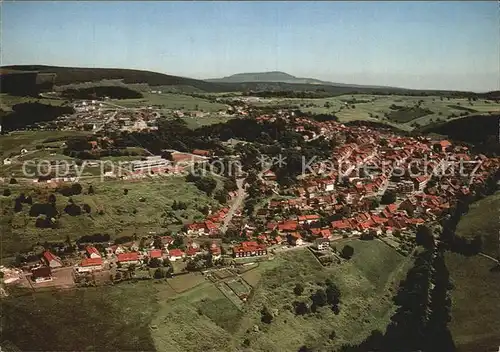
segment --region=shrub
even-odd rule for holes
[[[64,211],[68,214],[72,216],[76,216],[81,215],[82,211],[82,209],[77,205],[73,203],[69,203],[64,209]]]
[[[303,285],[299,283],[298,282],[294,288],[294,291],[295,295],[299,296],[303,294],[304,289]]]
[[[5,190],[4,188],[3,195],[3,196],[8,197],[12,194],[11,193],[10,189],[6,188]]]
[[[63,186],[62,188],[58,189],[58,192],[65,196],[69,197],[70,196],[81,194],[82,190],[82,186],[78,183],[75,183],[70,186]]]
[[[267,308],[268,307],[266,307],[261,310],[261,321],[264,323],[269,324],[272,322],[273,318],[272,314],[271,314]]]
[[[165,271],[161,268],[157,268],[154,273],[153,277],[156,279],[161,279],[165,277]]]
[[[349,260],[350,259],[351,259],[354,253],[354,249],[353,247],[349,245],[345,245],[342,250],[340,255],[345,259]]]
[[[82,209],[87,213],[90,213],[91,212],[91,208],[89,204],[85,203],[82,205]]]

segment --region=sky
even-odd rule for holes
[[[30,64],[88,67],[112,67],[142,69],[194,78],[216,78],[244,72],[283,71],[293,75],[345,83],[394,86],[410,88],[485,91],[500,89],[500,6],[496,1],[480,2],[414,2],[404,1],[382,2],[197,2],[41,1],[2,1],[1,65]]]

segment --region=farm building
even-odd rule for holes
[[[49,251],[45,251],[43,254],[43,260],[47,266],[48,266],[51,268],[56,268],[64,266],[61,260],[61,259]]]
[[[234,246],[233,249],[233,253],[234,257],[238,258],[239,257],[243,257],[260,256],[267,255],[267,248],[265,245],[259,244],[256,242],[251,241],[249,242],[243,242],[238,246]]]
[[[99,252],[96,248],[92,246],[88,246],[87,248],[86,246],[86,250],[88,257],[94,259],[101,258],[101,256]]]
[[[80,273],[85,272],[89,272],[102,270],[103,268],[103,259],[101,258],[86,258],[82,260],[82,262],[76,267],[76,271]]]
[[[169,259],[171,261],[175,261],[181,259],[185,257],[185,254],[182,250],[178,249],[172,249],[168,251]]]
[[[129,252],[131,253],[125,253],[119,254],[117,255],[118,263],[122,264],[123,265],[138,264],[139,262],[139,257],[138,253],[134,252]]]
[[[33,281],[38,283],[39,282],[51,281],[52,280],[51,269],[50,267],[45,266],[32,269],[32,279]]]

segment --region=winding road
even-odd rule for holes
[[[244,178],[240,178],[236,180],[236,182],[238,189],[237,195],[232,204],[229,211],[226,216],[225,215],[224,221],[220,229],[220,231],[224,234],[227,230],[228,226],[237,210],[241,208],[243,201],[246,196],[246,192],[244,186]]]

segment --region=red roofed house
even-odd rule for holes
[[[87,248],[86,246],[86,251],[89,258],[94,258],[92,259],[101,258],[101,256],[99,252],[96,248],[92,246],[88,246]]]
[[[439,142],[440,145],[442,149],[442,151],[445,151],[448,147],[452,145],[448,140],[443,140]]]
[[[272,181],[276,180],[276,174],[271,170],[267,170],[263,173],[262,177],[266,180],[270,180]]]
[[[331,233],[330,229],[323,229],[322,228],[321,233],[322,238],[326,239],[330,239],[332,237],[332,233]]]
[[[181,259],[185,257],[185,254],[182,250],[178,249],[170,249],[168,252],[170,262],[171,261],[175,261]]]
[[[43,260],[45,261],[46,265],[50,267],[51,268],[56,268],[61,267],[63,266],[62,262],[60,258],[49,251],[45,251],[43,254]]]
[[[298,226],[298,222],[296,221],[285,221],[285,222],[278,224],[278,230],[282,232],[293,231],[295,231],[296,230]]]
[[[206,150],[197,149],[193,150],[192,154],[199,155],[199,156],[203,156],[207,157],[210,156],[210,151]]]
[[[235,258],[243,257],[260,256],[267,255],[267,248],[265,245],[259,244],[256,242],[243,242],[238,246],[234,246],[233,249],[233,254]]]
[[[287,239],[289,243],[296,246],[300,246],[303,245],[303,241],[302,237],[299,232],[293,232],[288,234]]]
[[[212,243],[210,247],[210,251],[213,260],[216,260],[221,258],[221,248],[214,243]]]
[[[103,269],[103,259],[101,258],[86,258],[82,260],[82,262],[77,266],[76,267],[76,271],[80,273],[83,272],[89,272],[101,270]]]
[[[158,259],[163,259],[162,257],[162,253],[161,249],[152,249],[154,250],[150,250],[148,254],[151,259],[155,258]]]
[[[353,229],[353,227],[348,220],[339,220],[331,222],[331,227],[334,229],[342,230]]]
[[[423,176],[419,176],[414,179],[415,187],[420,192],[424,190],[430,178],[428,176],[422,175]]]
[[[34,282],[38,283],[39,282],[51,281],[52,279],[51,271],[50,267],[44,266],[32,269],[32,274],[31,278]]]
[[[202,222],[198,222],[187,225],[187,231],[188,235],[212,235],[216,233],[217,233],[218,229],[217,225],[213,222],[209,220]]]
[[[305,215],[301,216],[298,216],[298,220],[299,224],[306,224],[304,223],[311,224],[312,222],[316,222],[320,220],[320,216],[318,215]]]
[[[124,265],[137,264],[139,263],[139,254],[136,252],[131,252],[127,253],[124,253],[117,255],[117,259],[119,263]]]
[[[199,248],[195,246],[189,246],[186,251],[185,253],[187,257],[192,258],[200,254],[201,254],[201,252]]]

